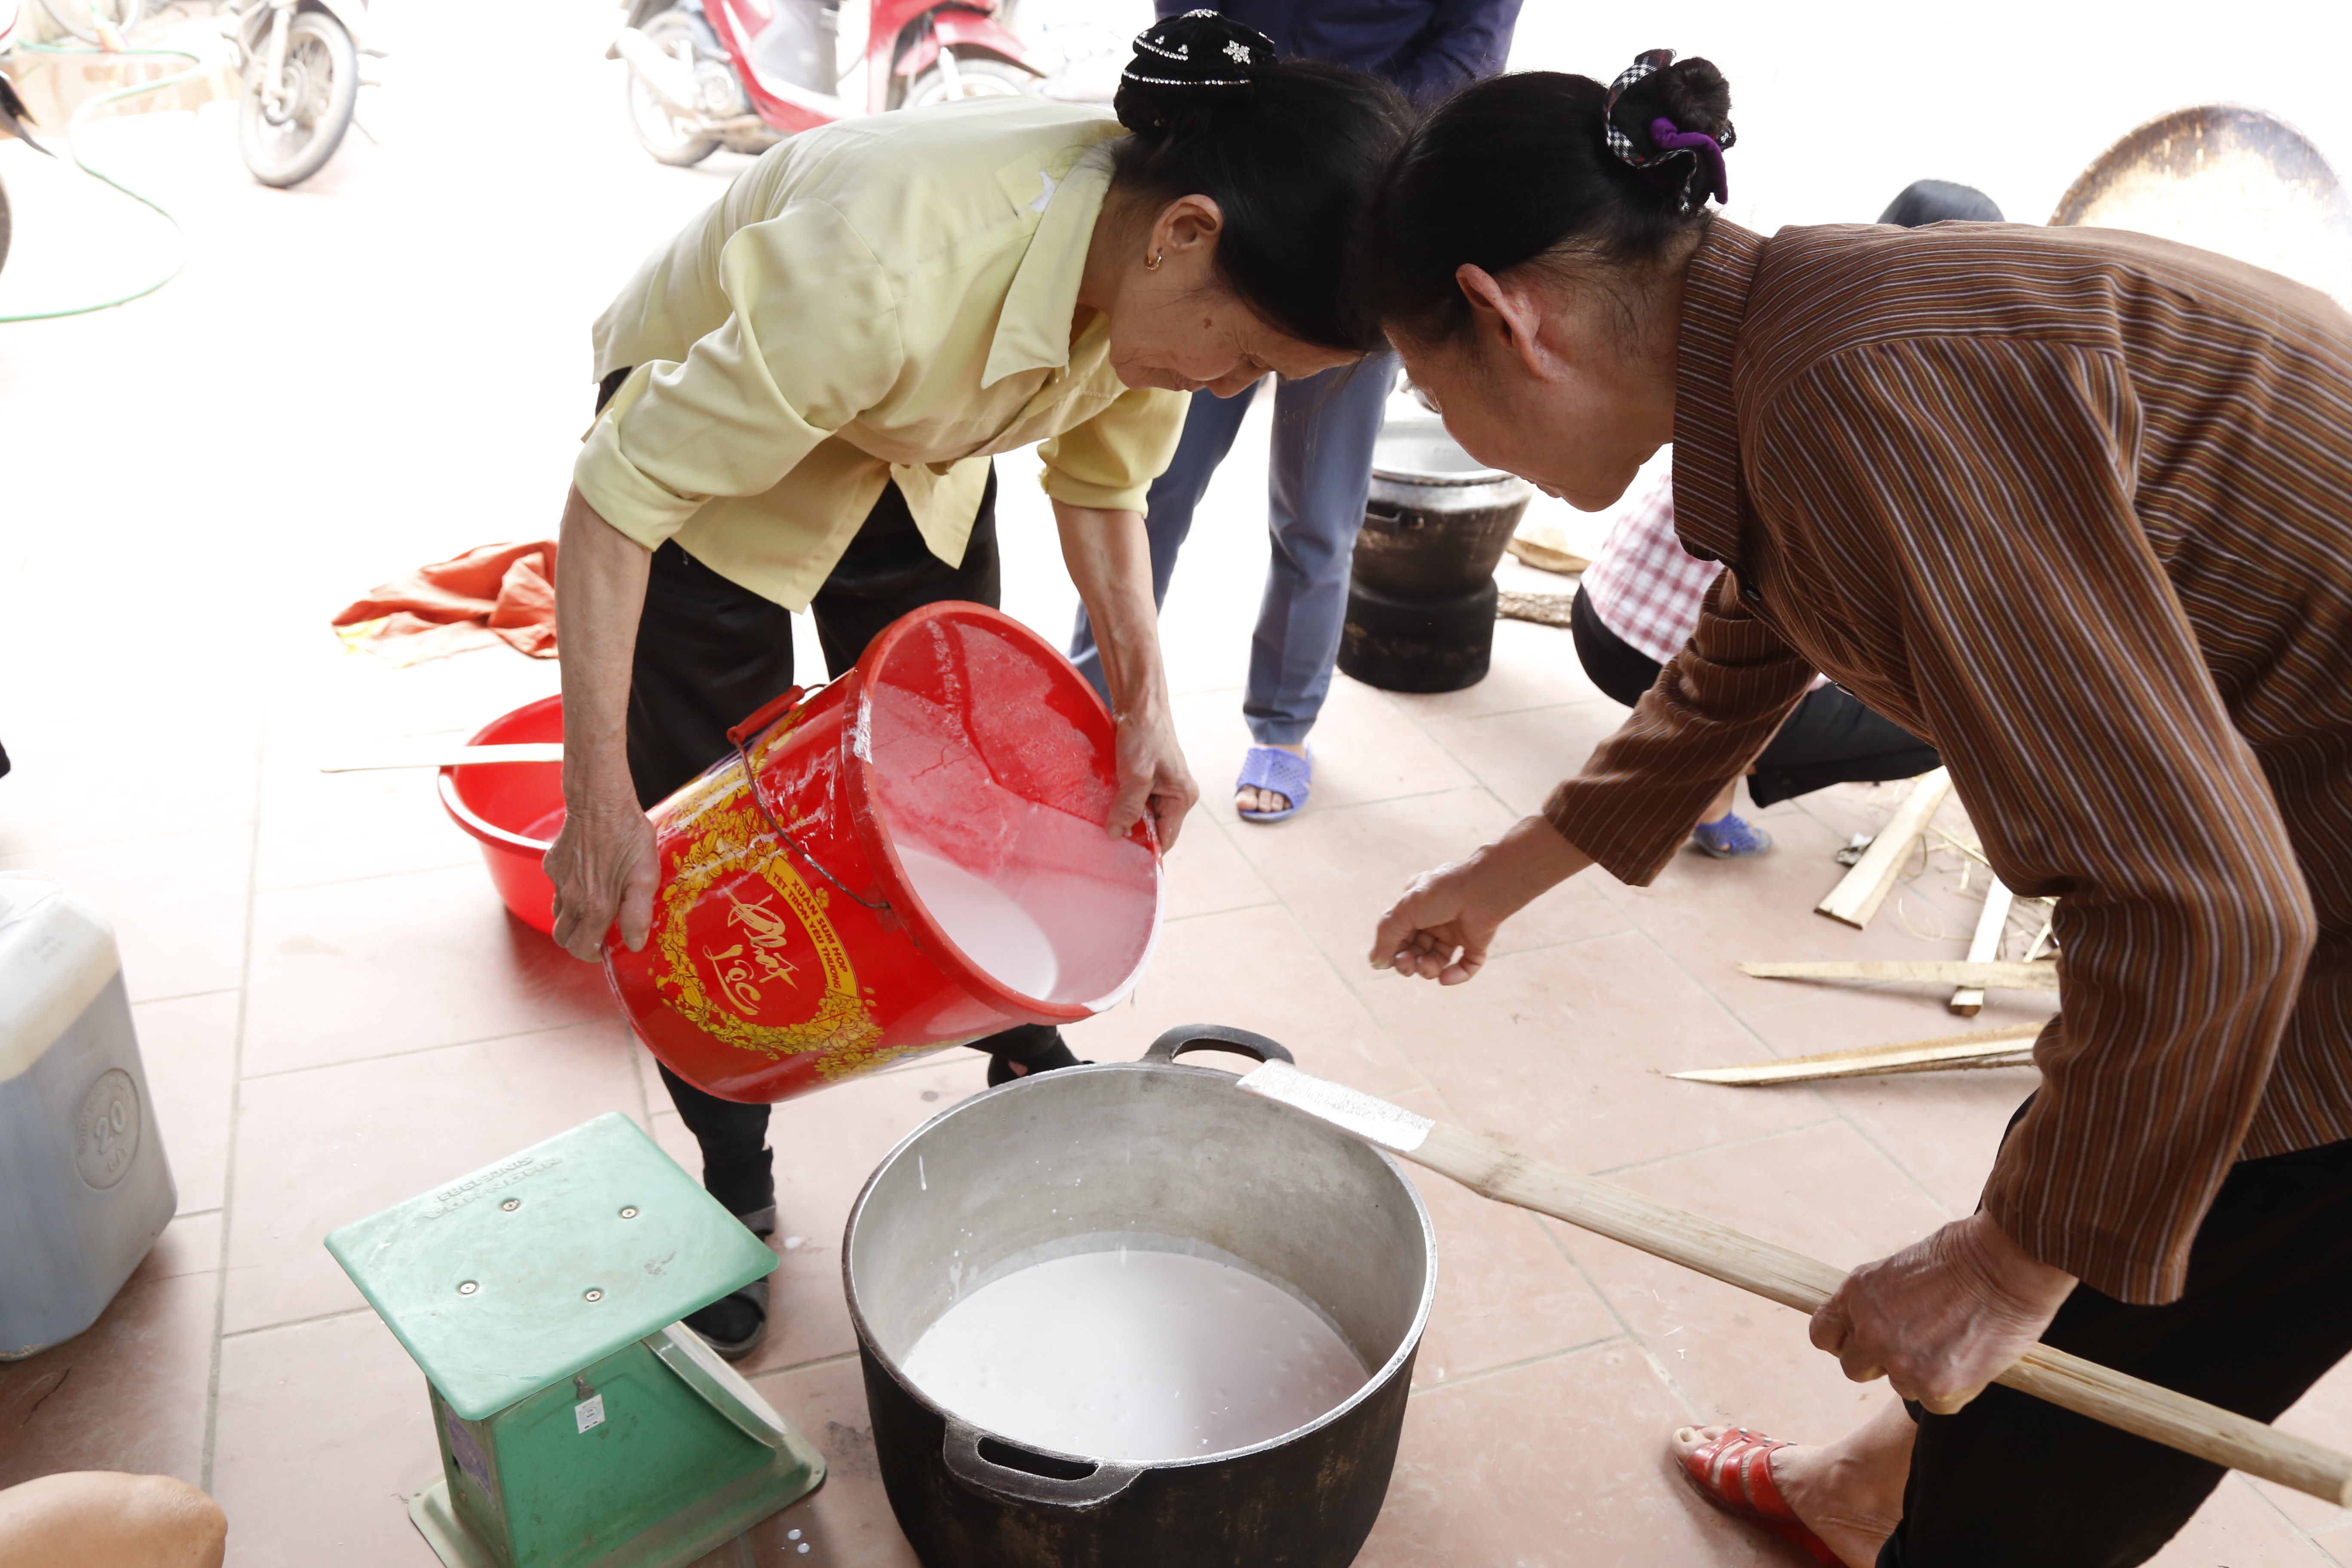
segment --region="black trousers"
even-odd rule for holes
[[[725,731],[794,683],[792,612],[713,572],[670,541],[654,552],[634,657],[626,731],[628,763],[640,803],[649,808],[732,751]],[[852,668],[874,636],[916,607],[950,599],[1000,605],[1001,574],[994,520],[996,480],[992,468],[961,566],[950,566],[930,552],[897,485],[888,485],[810,606],[831,677]],[[660,1073],[675,1105],[702,1150],[706,1187],[734,1213],[750,1214],[773,1203],[772,1154],[765,1146],[771,1107],[724,1100],[684,1080],[665,1066]],[[1061,1047],[1057,1029],[1029,1024],[972,1043],[972,1047],[1024,1063]],[[627,373],[608,377],[600,390],[599,410]]]
[[[1748,781],[1750,797],[1761,807],[1835,784],[1914,777],[1940,764],[1933,746],[1870,710],[1843,689],[1830,685],[1809,691],[1759,757]],[[1571,632],[1580,660],[1588,677],[1610,697],[1631,708],[1653,687],[1663,666],[1612,632],[1592,610],[1580,586],[1571,605]]]
[[[2224,1182],[2193,1243],[2185,1295],[2164,1307],[2132,1306],[2078,1285],[2042,1338],[2047,1344],[2268,1423],[2352,1351],[2352,1141],[2237,1164]],[[1954,1416],[1909,1408],[1918,1426],[1901,1523],[1877,1557],[1878,1568],[2126,1568],[2156,1555],[2226,1476],[2223,1468],[2003,1387],[1991,1386]]]

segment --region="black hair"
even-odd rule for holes
[[[1466,331],[1471,316],[1454,274],[1465,263],[1496,275],[1532,261],[1592,262],[1637,271],[1668,260],[1706,230],[1711,216],[1692,192],[1707,173],[1692,155],[1638,169],[1612,152],[1603,134],[1608,88],[1586,77],[1528,71],[1494,78],[1457,92],[1425,121],[1394,157],[1362,231],[1355,284],[1368,311],[1427,342],[1446,342]],[[1626,87],[1608,121],[1645,157],[1657,154],[1650,126],[1663,117],[1680,130],[1730,141],[1728,83],[1708,60],[1695,58],[1667,65]]]
[[[1383,346],[1380,323],[1341,283],[1349,246],[1387,163],[1412,127],[1412,110],[1398,89],[1367,74],[1316,61],[1276,59],[1270,40],[1212,13],[1198,12],[1163,21],[1137,40],[1137,52],[1114,100],[1118,121],[1134,133],[1115,145],[1113,180],[1121,195],[1167,203],[1195,193],[1215,200],[1223,218],[1213,261],[1220,279],[1243,302],[1286,334],[1320,347],[1361,354]]]
[[[1904,189],[1876,220],[1880,224],[1914,227],[1945,220],[2004,222],[2002,211],[1991,198],[1973,187],[1938,180],[1919,180]]]

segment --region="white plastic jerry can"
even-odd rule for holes
[[[175,1211],[176,1194],[160,1139],[134,1033],[112,928],[100,910],[44,873],[0,871],[0,1362],[26,1357],[78,1333],[93,1323],[162,1234]]]

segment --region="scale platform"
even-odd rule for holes
[[[773,1269],[776,1257],[623,1115],[609,1114],[329,1235],[326,1245],[426,1375],[445,1476],[410,1503],[411,1521],[451,1568],[677,1568],[820,1485],[824,1459],[679,1319]]]

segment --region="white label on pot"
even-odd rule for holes
[[[575,1419],[578,1433],[583,1434],[602,1424],[605,1418],[604,1394],[600,1394],[575,1405]]]

